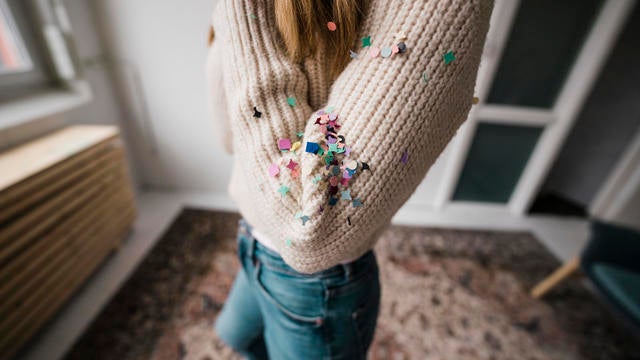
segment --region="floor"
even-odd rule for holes
[[[420,227],[391,226],[376,244],[375,251],[381,274],[382,302],[374,342],[369,351],[369,359],[378,359],[631,359],[640,358],[640,346],[630,338],[595,297],[575,279],[563,283],[542,300],[533,300],[527,292],[538,279],[559,264],[553,255],[528,232],[499,232],[437,229]],[[85,359],[155,360],[172,359],[239,359],[236,355],[218,339],[211,326],[224,304],[235,275],[240,269],[236,253],[235,235],[238,213],[193,209],[184,209],[129,279],[65,357],[66,360]]]
[[[17,358],[27,360],[60,359],[73,343],[116,292],[169,225],[185,204],[224,210],[234,210],[234,205],[227,197],[214,194],[194,192],[173,193],[149,191],[141,194],[138,198],[139,216],[129,237],[120,250],[111,256],[100,269],[49,324],[25,348]],[[498,212],[486,214],[487,218],[500,219],[500,223],[491,223],[482,218],[477,218],[470,226],[480,227],[485,226],[530,227],[536,229],[542,229],[540,234],[536,234],[555,256],[564,260],[574,255],[581,247],[585,240],[586,226],[582,221],[563,221],[554,219],[505,217],[503,213]],[[469,220],[468,207],[452,207],[442,212],[427,212],[419,208],[403,207],[393,220],[397,224],[407,224],[441,226],[450,226],[456,218],[463,216]]]

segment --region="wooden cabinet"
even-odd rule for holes
[[[11,358],[62,306],[120,243],[131,228],[136,212],[134,196],[123,147],[117,127],[108,126],[72,126],[0,154],[0,359]]]

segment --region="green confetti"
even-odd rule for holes
[[[446,52],[443,56],[445,64],[449,64],[455,60],[455,56],[453,51]]]
[[[316,184],[322,180],[320,179],[322,179],[320,175],[316,175],[313,180],[313,183]]]
[[[297,137],[301,138],[302,136],[303,138],[304,132],[298,132],[296,133]]]
[[[290,238],[286,238],[285,242],[287,247],[291,247],[292,241]]]
[[[290,106],[295,107],[296,105],[296,99],[293,97],[289,97],[288,96],[287,101]]]
[[[371,45],[371,41],[370,36],[366,36],[361,39],[362,43],[362,48],[367,47]]]
[[[283,186],[282,184],[278,190],[279,193],[281,193],[282,197],[285,197],[288,192],[289,192],[290,188],[287,186],[283,184]]]

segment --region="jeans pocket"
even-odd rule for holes
[[[319,281],[314,282],[310,279],[297,279],[293,277],[287,277],[274,272],[266,272],[262,262],[258,260],[255,265],[254,274],[254,280],[262,295],[284,315],[289,319],[295,323],[317,327],[321,326],[324,320],[323,307],[324,298],[322,290],[322,283]]]
[[[362,302],[351,312],[351,322],[357,341],[359,348],[364,359],[374,336],[380,308],[380,284],[377,276],[372,276],[369,280],[369,284],[365,295]]]

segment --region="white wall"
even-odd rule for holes
[[[157,1],[147,0],[94,0],[92,4],[107,49],[116,60],[115,64],[119,80],[118,93],[124,99],[126,127],[132,136],[131,146],[135,154],[144,184],[154,187],[221,192],[225,192],[231,166],[231,158],[222,152],[222,147],[215,143],[216,132],[207,110],[204,66],[207,52],[206,40],[210,16],[215,1],[195,0],[188,1],[170,0]],[[148,112],[148,120],[145,116],[145,107]]]

